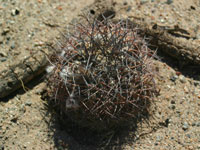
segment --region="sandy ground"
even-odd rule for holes
[[[186,66],[180,70],[176,61],[160,53],[160,61],[156,60],[154,62],[158,75],[156,79],[156,83],[160,89],[160,95],[156,98],[153,111],[154,115],[150,118],[149,122],[143,122],[139,124],[137,130],[130,130],[125,134],[120,133],[107,144],[97,145],[88,144],[89,142],[83,143],[84,139],[94,139],[91,135],[83,134],[80,130],[74,135],[69,131],[73,129],[64,130],[55,113],[47,111],[49,108],[46,102],[42,98],[46,84],[44,82],[45,75],[42,75],[26,86],[30,89],[25,92],[21,89],[11,96],[0,101],[0,149],[4,150],[27,149],[43,150],[46,149],[70,149],[74,150],[89,149],[116,149],[139,150],[143,149],[168,150],[185,150],[183,149],[193,150],[200,149],[200,70],[198,66]],[[10,0],[8,1],[0,1],[0,65],[5,67],[8,61],[13,61],[17,58],[23,58],[33,48],[42,42],[55,40],[60,30],[66,26],[80,11],[83,8],[93,2],[93,0],[79,0],[75,1],[69,0],[32,0],[28,1],[18,0]],[[180,26],[194,33],[196,40],[200,40],[200,1],[196,0],[181,0],[173,1],[161,0],[155,1],[151,0],[121,1],[118,0],[116,6],[120,17],[134,16],[135,17],[143,17],[150,21],[156,22],[162,25],[171,26],[178,24]]]

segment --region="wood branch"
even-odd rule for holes
[[[189,63],[197,65],[200,65],[200,40],[196,40],[194,36],[190,32],[180,28],[177,26],[172,27],[160,26],[154,23],[155,24],[149,24],[144,21],[140,21],[143,19],[138,20],[136,19],[131,19],[132,23],[136,26],[140,28],[140,33],[141,35],[146,37],[150,37],[150,44],[154,46],[154,48],[157,48],[162,51],[174,58],[178,60],[181,64],[182,65],[188,64]]]

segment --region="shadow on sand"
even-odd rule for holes
[[[149,116],[149,114],[144,114],[143,116],[132,122],[130,126],[123,127],[112,129],[102,132],[96,132],[91,130],[87,128],[81,127],[77,125],[71,120],[69,119],[65,116],[59,113],[59,112],[54,104],[54,103],[48,101],[48,98],[47,96],[43,96],[43,99],[47,100],[48,102],[47,109],[47,113],[51,113],[51,121],[49,122],[49,126],[50,132],[54,132],[52,137],[54,141],[56,149],[60,149],[77,150],[95,150],[102,149],[111,150],[115,149],[118,150],[122,149],[124,144],[133,143],[133,142],[138,139],[136,137],[138,125],[144,120],[148,122]]]

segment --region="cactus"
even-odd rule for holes
[[[128,125],[133,121],[147,113],[155,95],[157,93],[156,86],[154,82],[154,73],[152,65],[152,60],[155,55],[155,52],[148,48],[147,43],[144,38],[138,34],[139,30],[137,27],[132,26],[128,20],[113,21],[105,18],[103,21],[94,20],[84,17],[86,23],[78,23],[71,26],[70,30],[64,37],[58,48],[55,48],[54,54],[50,58],[51,65],[46,69],[49,74],[48,79],[49,94],[51,98],[56,104],[61,112],[69,119],[81,126],[96,130],[103,130],[111,128],[119,127]]]

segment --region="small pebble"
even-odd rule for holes
[[[177,75],[173,75],[175,76],[171,76],[170,79],[171,81],[175,82],[178,77]]]
[[[8,20],[7,22],[10,24],[14,24],[16,22],[13,20]]]
[[[197,124],[194,122],[193,121],[192,126],[195,126]]]
[[[20,12],[18,8],[16,8],[11,11],[11,15],[14,16],[18,15]]]
[[[25,105],[30,106],[32,105],[32,102],[31,101],[27,101],[26,100]]]
[[[148,2],[148,0],[140,0],[140,4],[143,4]]]
[[[157,141],[155,144],[156,145],[158,145]]]
[[[193,6],[189,7],[193,10],[195,10],[197,9]]]
[[[123,5],[127,5],[128,3],[125,1],[123,4]]]
[[[165,3],[169,4],[173,3],[173,0],[167,0],[167,2]]]
[[[7,57],[6,53],[2,52],[0,52],[0,62],[3,62],[7,60],[7,58],[5,57]]]
[[[176,113],[180,116],[181,115],[181,111],[177,110]]]
[[[200,82],[196,82],[198,81],[194,82],[195,87],[196,86],[199,86],[200,84]]]
[[[194,150],[194,148],[191,144],[188,148],[190,150]]]
[[[171,123],[171,119],[169,118],[168,117],[165,121],[165,127],[169,127],[167,126]]]
[[[10,37],[6,37],[6,39],[7,41],[5,42],[9,42],[11,38]]]
[[[16,98],[18,100],[22,99],[21,98],[21,96],[20,95],[16,95],[15,99]]]
[[[171,89],[171,86],[169,85],[167,85],[168,89]]]
[[[4,36],[11,30],[8,28],[4,28],[2,34]]]
[[[11,43],[11,47],[9,48],[14,49],[15,47],[15,43],[14,41]]]
[[[185,85],[184,90],[186,94],[187,92],[188,94],[189,90]]]
[[[169,108],[173,110],[177,107],[175,105],[171,105]]]
[[[25,106],[23,103],[20,107],[20,111],[23,113],[27,112],[26,111]]]
[[[186,134],[187,137],[190,138],[191,138],[191,135],[190,134]]]
[[[125,11],[129,12],[132,8],[131,6],[128,6],[127,10]]]
[[[196,125],[198,127],[200,127],[200,122],[197,122]]]
[[[3,57],[0,57],[0,62],[4,62],[8,59],[7,58]]]
[[[160,19],[160,22],[163,23],[166,21],[164,19]]]
[[[156,141],[159,142],[160,142],[162,138],[160,136],[156,136]]]
[[[186,81],[185,77],[182,75],[180,75],[179,78],[182,83],[185,83]]]
[[[27,146],[25,143],[23,146],[26,150]]]
[[[171,100],[171,104],[175,104],[175,101],[173,100]]]
[[[184,131],[188,129],[189,127],[188,123],[186,122],[184,122],[182,128]]]

